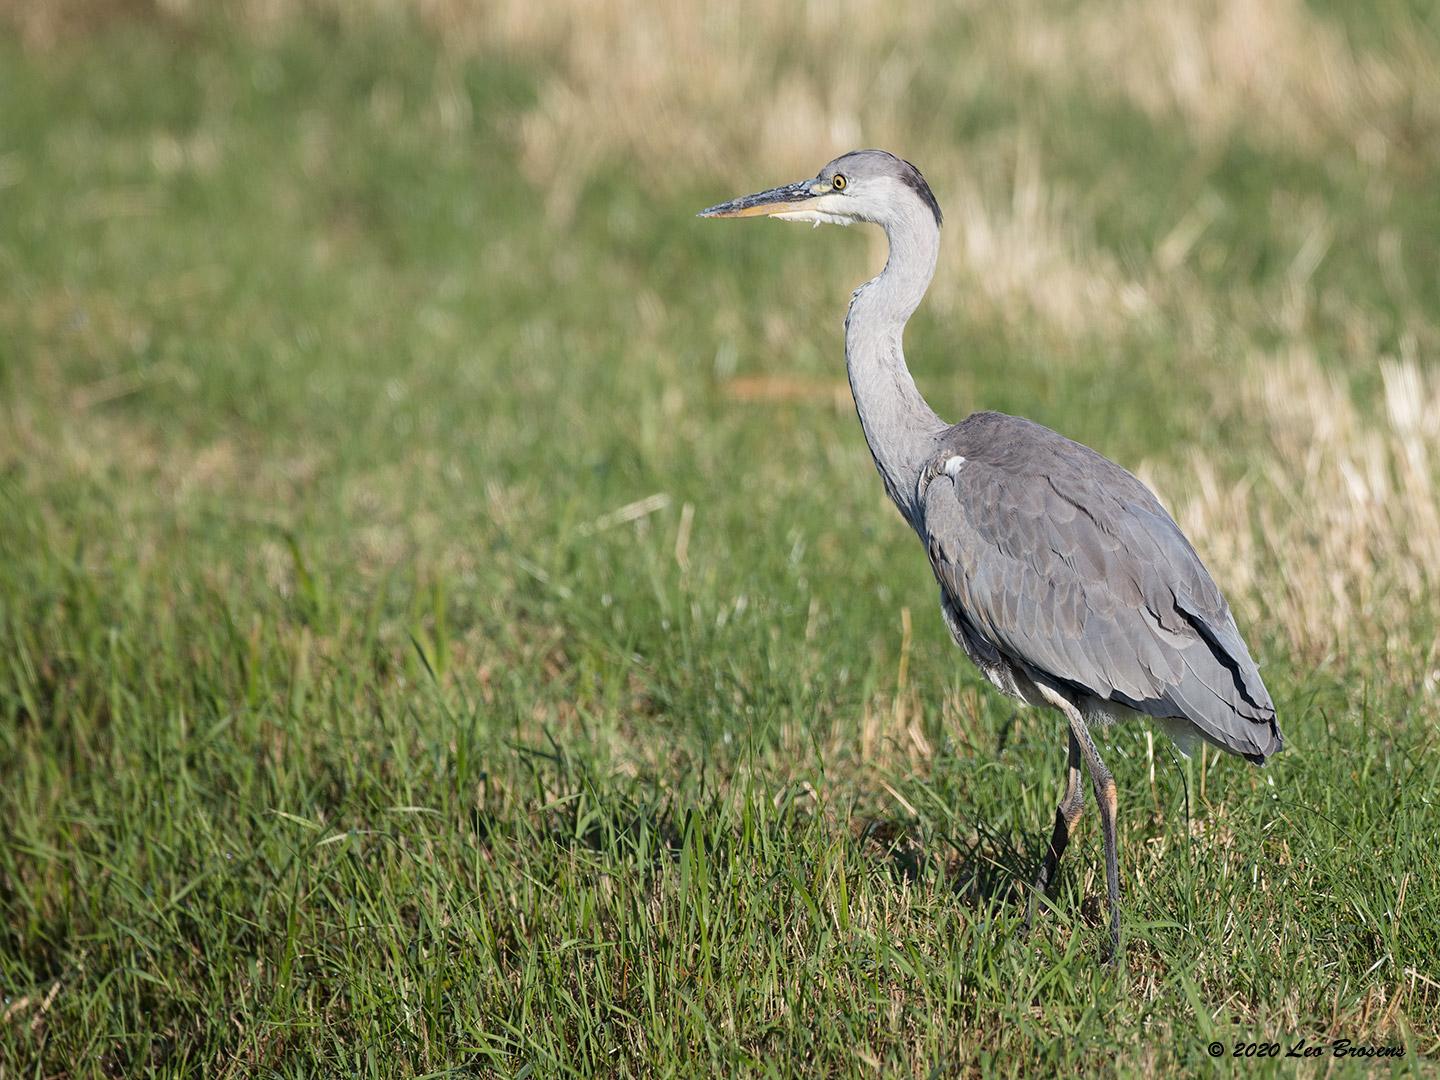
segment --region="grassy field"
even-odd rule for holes
[[[962,6],[591,3],[299,2],[30,4],[0,1],[0,1076],[791,1076],[1433,1072],[1440,1048],[1440,175],[1440,14],[1428,5],[1105,1]],[[946,418],[993,407],[1042,421],[1137,470],[1158,489],[1227,591],[1280,710],[1290,748],[1263,771],[1213,753],[1184,762],[1140,725],[1109,731],[1102,748],[1120,780],[1125,963],[1107,970],[1099,829],[1091,811],[1062,869],[1054,909],[1023,939],[1024,886],[1040,860],[1062,779],[1066,741],[1057,716],[1016,710],[985,687],[946,636],[922,553],[882,493],[845,390],[839,329],[849,290],[877,268],[884,244],[863,231],[695,221],[699,206],[804,175],[858,145],[885,145],[921,165],[948,214],[940,276],[907,341],[919,384]],[[1325,1044],[1325,1058],[1235,1061],[1235,1042]],[[1404,1048],[1398,1063],[1329,1057],[1333,1039]]]

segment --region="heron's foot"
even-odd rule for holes
[[[1110,938],[1101,952],[1101,962],[1103,967],[1112,970],[1116,970],[1120,968],[1123,955],[1123,950],[1117,938]]]
[[[1123,956],[1120,934],[1118,910],[1112,908],[1112,916],[1109,936],[1101,954],[1102,965],[1112,970],[1120,967]]]
[[[1027,907],[1027,911],[1019,932],[1019,936],[1022,940],[1028,939],[1033,932],[1034,928],[1036,911],[1036,901],[1032,898]]]
[[[1043,887],[1034,887],[1030,893],[1025,916],[1020,933],[1021,938],[1027,938],[1033,933],[1037,920],[1037,915],[1042,904],[1048,907],[1050,902],[1044,891]]]

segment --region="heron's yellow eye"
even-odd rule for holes
[[[847,180],[845,176],[837,173],[833,177],[832,182],[833,188],[838,191],[843,191],[847,185]]]

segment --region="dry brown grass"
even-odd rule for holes
[[[935,299],[943,310],[1045,320],[1063,331],[1085,330],[1126,319],[1144,305],[1144,294],[1088,241],[1088,220],[1075,194],[1050,182],[1024,131],[1017,128],[978,147],[961,147],[935,134],[937,112],[919,107],[914,80],[926,54],[912,43],[947,37],[963,51],[945,63],[940,110],[973,97],[979,85],[1004,83],[1006,65],[989,40],[1010,34],[1009,16],[937,6],[898,6],[856,0],[798,8],[747,2],[715,8],[610,0],[573,11],[539,10],[520,0],[504,0],[490,29],[493,39],[543,61],[548,70],[538,103],[518,123],[517,137],[528,175],[544,190],[553,221],[564,222],[597,167],[622,163],[662,189],[708,175],[717,196],[810,173],[829,158],[860,145],[901,147],[918,159],[944,198],[954,224],[944,235],[949,250]],[[429,15],[452,27],[465,24],[457,9],[437,3],[427,6]],[[975,38],[961,32],[958,20],[984,14]]]
[[[943,181],[951,211],[943,241],[945,267],[929,301],[940,315],[992,318],[1023,323],[1038,318],[1056,333],[1116,335],[1153,305],[1145,284],[1130,277],[1114,257],[1096,246],[1087,209],[1075,191],[1047,179],[1037,156],[1023,138],[1000,160],[950,161]]]
[[[1210,461],[1196,457],[1179,487],[1194,494],[1176,508],[1178,520],[1203,551],[1238,603],[1285,633],[1297,655],[1315,664],[1351,652],[1417,647],[1433,661],[1434,643],[1417,642],[1407,629],[1419,615],[1433,623],[1440,603],[1440,378],[1409,356],[1380,361],[1384,394],[1374,417],[1357,407],[1343,376],[1323,368],[1311,352],[1298,348],[1258,366],[1259,378],[1247,386],[1247,409],[1273,442],[1269,453],[1258,457],[1250,475],[1242,483],[1223,483]],[[1436,672],[1425,678],[1427,693],[1436,690]]]
[[[836,154],[863,144],[899,147],[919,160],[952,213],[942,280],[934,295],[942,310],[1044,322],[1062,333],[1116,332],[1151,306],[1150,288],[1096,249],[1084,199],[1049,178],[1022,124],[963,148],[944,134],[944,120],[983,89],[1002,92],[1035,80],[1065,92],[1120,94],[1161,119],[1178,118],[1203,139],[1220,139],[1239,128],[1308,152],[1339,138],[1372,159],[1383,158],[1392,143],[1440,118],[1440,64],[1421,44],[1385,58],[1358,54],[1334,25],[1309,13],[1299,0],[1265,4],[1220,0],[1155,5],[1125,0],[1095,0],[1058,15],[1050,5],[886,5],[873,0],[844,0],[799,6],[742,2],[721,6],[641,0],[599,0],[579,6],[506,0],[480,5],[461,0],[240,0],[227,10],[257,33],[271,33],[304,10],[323,9],[342,22],[401,16],[419,18],[459,57],[498,52],[522,59],[542,71],[537,102],[513,120],[513,138],[527,174],[542,192],[552,221],[563,226],[598,169],[625,168],[663,191],[709,177],[716,196],[808,173]],[[115,18],[195,19],[206,9],[196,0],[70,0],[49,6],[0,0],[0,16],[18,24],[26,40],[42,44]],[[1157,257],[1160,271],[1172,270],[1177,251],[1166,248]],[[925,71],[924,101],[915,87]]]
[[[1179,119],[1203,139],[1221,139],[1240,129],[1273,142],[1311,152],[1331,143],[1347,144],[1367,160],[1382,160],[1394,142],[1405,140],[1416,124],[1433,131],[1440,117],[1440,74],[1433,55],[1418,40],[1383,58],[1353,50],[1340,28],[1313,14],[1301,0],[1192,0],[1186,3],[1148,3],[1143,0],[1105,0],[1080,5],[1064,18],[1026,18],[1016,22],[1015,58],[1043,76],[1075,77],[1101,92],[1119,92],[1155,118]]]
[[[571,10],[500,0],[488,28],[492,43],[539,60],[547,70],[537,105],[519,121],[518,137],[527,172],[548,190],[552,211],[563,217],[596,165],[624,163],[653,183],[668,187],[707,174],[730,186],[755,181],[757,167],[802,176],[841,151],[910,133],[908,88],[917,60],[905,44],[933,33],[945,17],[935,10],[901,9],[864,0],[800,6],[746,2],[730,5],[653,4],[642,0],[604,0]],[[437,2],[427,5],[428,16],[450,27],[466,24],[465,9]]]

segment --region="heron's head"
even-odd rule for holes
[[[702,210],[700,217],[737,217],[768,216],[786,220],[845,225],[855,222],[871,222],[886,226],[905,216],[921,213],[931,215],[938,228],[943,216],[928,183],[912,164],[887,152],[871,149],[850,152],[828,163],[815,177],[742,197]]]

